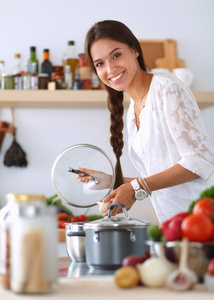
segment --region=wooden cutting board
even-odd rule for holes
[[[155,63],[156,68],[166,68],[170,70],[171,71],[175,68],[185,68],[186,66],[185,61],[177,58],[177,48],[176,41],[171,39],[167,39],[169,40],[165,40],[164,45],[164,57],[156,60]]]
[[[184,60],[180,59],[178,59],[177,54],[177,45],[176,40],[170,39],[167,39],[163,40],[139,40],[143,53],[145,62],[149,70],[153,68],[166,68],[170,70],[171,71],[175,68],[181,67],[185,67],[186,65]]]

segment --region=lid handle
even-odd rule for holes
[[[126,219],[127,218],[128,220],[128,215],[125,205],[119,202],[115,203],[112,203],[109,208],[109,211],[108,218],[111,218],[113,209],[116,207],[118,207],[118,206],[122,208],[123,213]]]

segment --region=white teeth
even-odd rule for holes
[[[123,73],[122,73],[117,76],[111,78],[111,81],[115,81],[122,77]]]

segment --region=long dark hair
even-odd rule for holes
[[[103,38],[109,38],[128,45],[130,48],[134,48],[139,54],[137,58],[140,66],[146,72],[146,64],[145,66],[142,50],[139,42],[130,29],[124,24],[118,21],[112,20],[105,20],[96,23],[91,27],[86,36],[85,41],[85,54],[92,71],[96,73],[96,70],[94,66],[90,51],[92,44],[97,40]],[[114,188],[116,188],[123,183],[123,177],[121,165],[120,158],[122,154],[122,150],[124,145],[123,138],[123,133],[122,133],[124,125],[123,118],[124,109],[123,102],[123,92],[115,90],[104,84],[105,87],[108,93],[107,106],[111,114],[110,119],[111,122],[110,129],[111,134],[110,143],[113,149],[113,151],[116,157],[115,173],[116,175]]]

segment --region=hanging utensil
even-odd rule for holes
[[[1,153],[1,148],[6,132],[8,132],[7,128],[8,129],[10,125],[9,123],[5,121],[1,121],[0,124],[0,151]]]
[[[12,126],[10,127],[10,131],[13,137],[13,141],[11,146],[10,147],[7,151],[4,158],[4,165],[9,167],[13,166],[20,167],[26,167],[28,163],[26,158],[26,154],[22,148],[16,140],[16,129],[14,125],[14,114],[13,109],[11,109],[12,121]]]

